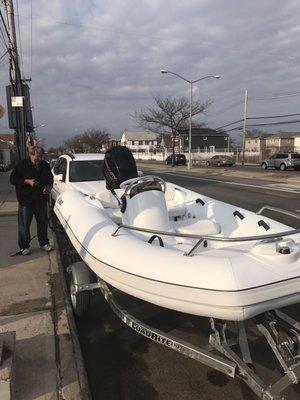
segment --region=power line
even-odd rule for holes
[[[293,120],[293,121],[277,122],[270,123],[256,124],[252,124],[248,125],[248,127],[265,126],[282,125],[288,124],[299,123],[300,121],[300,120]]]
[[[211,116],[215,116],[221,114],[234,107],[241,104],[241,100],[239,100],[227,106],[222,109],[211,114],[209,115]]]
[[[6,50],[0,58],[0,63],[2,61],[4,57],[8,54],[8,50]]]
[[[281,118],[293,116],[297,116],[300,115],[300,113],[296,113],[292,114],[279,115],[271,116],[266,116],[252,117],[246,118],[250,120],[255,119],[264,119]]]
[[[249,117],[246,118],[246,120],[264,119],[282,118],[294,116],[299,116],[300,114],[300,113],[295,113],[291,114],[279,115],[267,116]],[[234,122],[224,125],[220,127],[216,128],[216,130],[225,128],[226,127],[230,126],[243,121],[243,119],[241,119]],[[249,124],[248,126],[250,126]]]
[[[19,53],[21,61],[21,73],[23,76],[24,72],[23,58],[22,45],[20,29],[19,9],[19,2],[18,0],[16,1],[17,11],[17,26],[18,30],[19,42],[20,49]]]
[[[250,127],[270,126],[274,126],[291,124],[300,123],[300,120],[293,120],[291,121],[277,122],[269,123],[255,124],[251,124],[247,125],[247,128]],[[225,130],[224,131],[224,132],[239,131],[243,129],[243,126],[239,126],[231,129]]]
[[[243,121],[243,119],[242,119],[235,121],[231,123],[221,126],[222,127],[214,128],[217,130],[222,129],[226,127],[230,126]]]
[[[257,97],[253,97],[248,100],[253,101],[258,101],[271,100],[284,99],[282,98],[296,97],[300,96],[300,93],[294,92],[296,93],[292,93],[283,95],[274,96],[270,97],[260,97],[262,98]]]
[[[4,18],[2,14],[1,9],[0,10],[0,15],[2,24],[5,30],[6,36],[5,35],[3,31],[1,24],[0,26],[0,30],[3,41],[1,41],[2,45],[3,45],[4,49],[8,50],[8,45],[7,41],[8,37],[8,32]]]
[[[30,28],[30,77],[32,77],[32,73],[33,57],[33,4],[32,0],[30,0],[30,19],[31,23]]]

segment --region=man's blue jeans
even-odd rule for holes
[[[30,233],[30,225],[32,221],[34,215],[36,220],[37,226],[37,235],[40,246],[43,246],[49,243],[49,240],[47,234],[48,217],[47,216],[47,202],[37,202],[39,203],[34,203],[28,206],[24,206],[19,204],[18,215],[18,222],[19,244],[20,250],[30,248],[30,242],[31,238]]]

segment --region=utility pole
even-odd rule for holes
[[[246,132],[247,115],[247,111],[248,95],[248,90],[245,90],[244,110],[244,114],[243,129],[243,139],[242,156],[242,165],[244,165],[245,159],[245,150]]]
[[[27,154],[26,139],[26,127],[25,106],[22,81],[21,74],[19,66],[19,61],[16,36],[14,16],[13,0],[4,0],[5,7],[7,16],[8,28],[9,50],[10,59],[10,63],[12,72],[11,76],[12,92],[14,97],[21,98],[22,100],[19,105],[14,107],[15,111],[16,120],[15,135],[15,143],[17,147],[18,151],[18,155],[19,159],[26,158]],[[8,98],[7,101],[11,102],[12,98]]]

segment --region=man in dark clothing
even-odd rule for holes
[[[21,254],[26,255],[30,254],[30,225],[34,214],[37,224],[37,234],[40,247],[46,251],[52,250],[47,234],[47,227],[48,223],[47,216],[47,204],[50,191],[53,185],[53,178],[49,164],[42,159],[44,152],[42,147],[35,145],[30,148],[29,153],[29,158],[20,161],[13,170],[10,177],[11,184],[15,186],[17,198],[19,204],[18,215],[18,222],[19,244]]]

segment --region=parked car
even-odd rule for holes
[[[186,156],[183,154],[175,154],[174,157],[175,155],[174,161],[174,165],[186,165]],[[165,163],[166,165],[171,164],[173,164],[172,159],[173,161],[173,153],[166,158]]]
[[[103,162],[104,158],[104,154],[100,154],[96,153],[92,154],[87,154],[66,154],[59,157],[54,164],[52,171],[54,179],[53,189],[52,189],[51,194],[52,200],[55,201],[57,197],[69,188],[74,188],[88,194],[96,193],[104,189],[105,189],[105,183],[102,171]]]
[[[216,155],[207,160],[206,162],[206,166],[228,166],[230,167],[234,165],[235,163],[234,159],[232,157],[224,155]]]
[[[277,153],[266,159],[262,161],[261,166],[262,169],[266,169],[271,168],[279,169],[283,171],[287,169],[287,168],[300,169],[300,153],[297,153],[291,152],[289,153]]]

